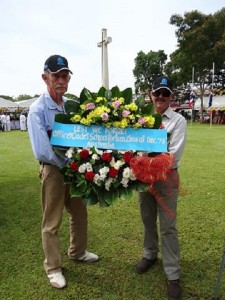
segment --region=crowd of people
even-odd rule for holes
[[[1,113],[0,114],[0,131],[4,132],[6,131],[10,131],[13,129],[19,129],[22,131],[27,131],[27,113],[15,114],[8,112],[3,112]]]
[[[11,129],[11,124],[10,115],[6,113],[3,112],[0,116],[0,130],[3,131],[10,131]]]
[[[216,109],[209,111],[211,110],[204,110],[201,118],[201,114],[199,110],[195,110],[191,111],[190,109],[177,109],[174,111],[176,111],[182,115],[187,121],[188,122],[208,123],[217,124],[225,124],[225,110]]]
[[[223,110],[217,109],[219,110],[215,110],[209,111],[203,114],[203,122],[205,123],[209,123],[211,122],[213,124],[225,124],[225,110]]]

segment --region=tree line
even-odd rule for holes
[[[33,96],[25,94],[22,94],[15,98],[10,96],[2,95],[0,95],[0,98],[5,98],[3,99],[9,100],[15,102],[19,101],[26,100],[39,97],[41,95],[37,94],[33,95]],[[70,93],[66,93],[65,96],[66,97],[69,99],[73,100],[77,100],[79,98],[75,95]]]
[[[213,14],[206,15],[196,10],[190,12],[186,12],[183,16],[176,14],[172,15],[168,23],[176,27],[175,33],[177,40],[177,48],[169,57],[165,54],[164,50],[144,52],[140,51],[135,59],[135,65],[133,72],[135,79],[135,90],[136,94],[141,93],[146,95],[151,88],[152,83],[156,77],[163,74],[169,76],[172,80],[177,91],[189,91],[189,95],[193,88],[198,88],[201,99],[201,110],[203,110],[203,99],[206,89],[210,89],[214,92],[225,91],[225,7]]]

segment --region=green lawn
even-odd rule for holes
[[[66,212],[60,232],[62,254],[64,258],[64,273],[69,285],[66,289],[58,290],[51,287],[43,269],[43,255],[40,236],[41,214],[39,194],[40,184],[38,177],[38,165],[33,157],[27,132],[13,131],[0,133],[0,299],[47,300],[102,300],[143,300],[141,299],[162,300],[167,299],[166,294],[165,276],[163,272],[161,260],[153,270],[143,275],[137,275],[134,271],[134,265],[142,257],[142,245],[143,241],[142,228],[136,196],[127,201],[118,200],[111,208],[101,208],[97,205],[88,207],[89,213],[89,250],[96,252],[100,257],[100,261],[92,265],[86,265],[68,260],[65,254],[67,250],[69,237],[68,226],[68,216]],[[184,300],[204,299],[208,300],[212,298],[222,255],[225,232],[225,135],[225,125],[202,125],[194,124],[188,126],[188,139],[180,170],[181,180],[181,186],[178,210],[178,225],[180,237],[183,296]],[[225,299],[225,271],[220,290],[220,299]]]

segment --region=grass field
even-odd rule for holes
[[[67,250],[69,238],[68,225],[68,215],[65,213],[60,232],[64,271],[68,284],[66,289],[58,290],[51,287],[43,269],[43,255],[40,234],[41,215],[40,202],[40,183],[38,177],[38,165],[33,157],[27,132],[13,131],[0,133],[0,300],[7,300],[83,300],[137,300],[167,300],[166,293],[165,276],[163,272],[161,260],[153,270],[143,275],[137,275],[134,271],[134,265],[142,257],[142,245],[143,241],[142,228],[136,196],[127,201],[118,200],[113,207],[101,208],[97,205],[88,207],[89,215],[89,250],[96,252],[100,257],[100,261],[92,265],[86,265],[68,260],[65,254]],[[180,169],[181,181],[180,197],[178,207],[178,225],[181,247],[181,260],[183,296],[183,300],[212,299],[222,255],[225,229],[225,125],[202,125],[194,124],[188,126],[188,138]],[[220,290],[220,299],[225,299],[225,271]]]

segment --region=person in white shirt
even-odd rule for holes
[[[7,114],[6,117],[6,131],[10,131],[11,129],[11,123],[10,114]]]
[[[6,125],[7,121],[6,116],[4,113],[4,111],[1,116],[1,119],[2,131],[6,131]]]
[[[26,116],[23,114],[21,114],[20,117],[20,130],[22,131],[26,131],[27,130],[26,121]]]

